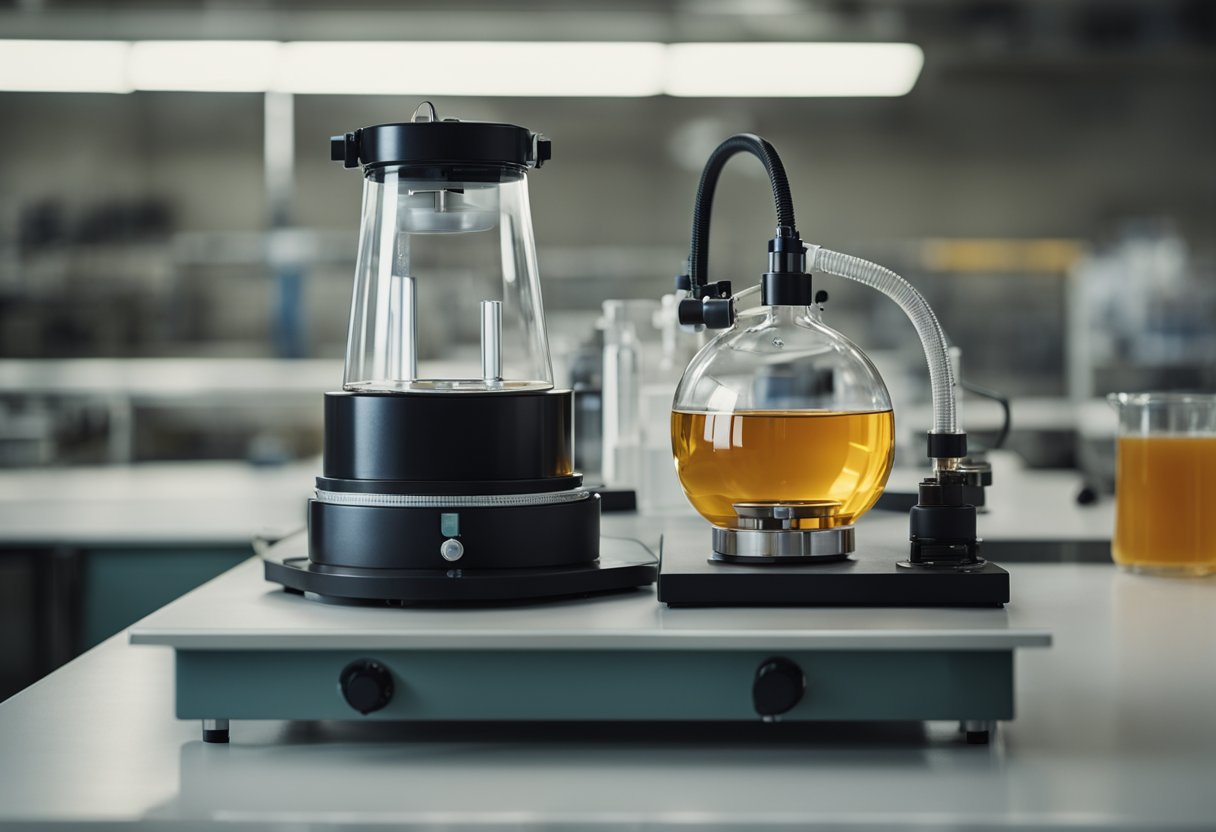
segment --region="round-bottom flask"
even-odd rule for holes
[[[684,492],[695,509],[714,526],[715,559],[754,562],[841,559],[853,549],[852,524],[876,502],[887,480],[894,451],[894,424],[889,395],[875,367],[858,347],[821,321],[818,307],[772,306],[742,315],[734,325],[707,344],[692,360],[677,389],[672,413],[672,442],[677,472]]]

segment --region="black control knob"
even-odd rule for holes
[[[392,675],[384,665],[371,659],[359,659],[347,665],[339,676],[339,686],[343,696],[349,705],[363,715],[382,709],[391,701],[394,690]]]
[[[757,670],[752,688],[753,704],[758,714],[766,720],[771,720],[789,711],[799,703],[803,696],[806,686],[806,678],[801,668],[794,662],[784,658],[776,657],[766,660]]]

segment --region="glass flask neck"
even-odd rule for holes
[[[775,305],[759,307],[764,311],[764,320],[766,325],[781,325],[800,326],[812,328],[821,328],[835,332],[823,322],[821,306],[815,305],[807,306],[797,305]]]
[[[799,317],[807,317],[809,308],[801,305],[794,306],[788,305],[774,305],[766,307],[769,310],[772,317],[787,320],[793,320]]]

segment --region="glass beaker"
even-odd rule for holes
[[[1164,393],[1116,393],[1106,397],[1119,415],[1116,461],[1116,516],[1112,550],[1114,562],[1131,571],[1176,575],[1204,575],[1216,572],[1216,394]]]

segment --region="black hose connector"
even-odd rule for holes
[[[910,565],[928,568],[972,568],[983,562],[980,556],[980,541],[977,535],[976,508],[967,501],[966,477],[960,472],[939,472],[936,477],[923,480],[920,485],[918,504],[910,510]]]
[[[761,304],[768,306],[808,306],[816,302],[811,276],[807,274],[766,273],[762,276],[761,287]]]
[[[797,230],[791,227],[779,226],[773,238],[768,244],[768,273],[789,274],[804,274],[806,270],[806,249]]]
[[[680,326],[705,326],[704,302],[694,298],[683,298],[677,306],[677,315]]]
[[[967,434],[962,432],[951,434],[929,432],[927,436],[927,456],[932,459],[955,459],[967,457]]]
[[[712,299],[708,298],[703,301],[703,319],[706,327],[710,329],[726,329],[733,325],[735,317],[733,300],[729,298]]]
[[[698,288],[693,296],[681,300],[676,309],[680,325],[703,326],[713,329],[728,329],[734,322],[734,304],[731,294],[731,283],[727,281],[719,281]]]
[[[806,273],[806,249],[796,229],[782,226],[778,228],[774,237],[768,244],[768,259],[769,271],[761,277],[761,304],[768,306],[808,306],[815,302],[815,294],[811,275]]]

